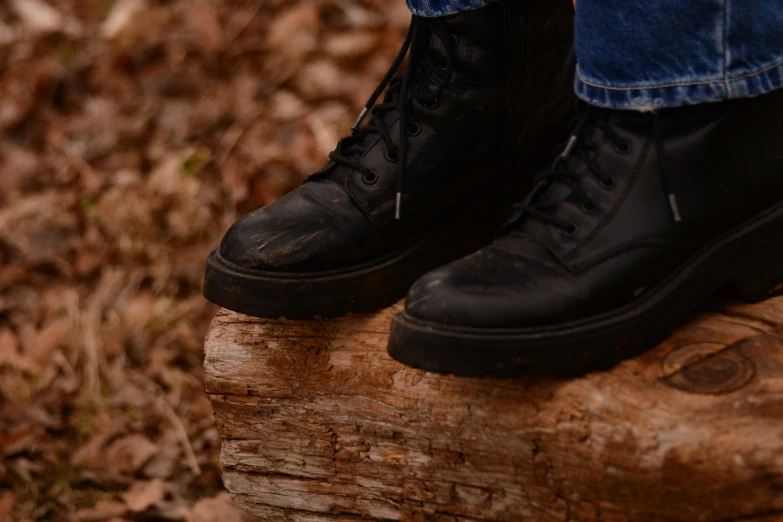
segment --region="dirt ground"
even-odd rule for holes
[[[5,0],[0,3],[0,453],[0,521],[222,521],[243,520],[222,491],[218,458],[220,443],[203,389],[202,340],[215,308],[200,296],[204,257],[238,216],[280,197],[321,165],[392,61],[410,17],[401,0]]]

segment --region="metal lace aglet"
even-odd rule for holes
[[[669,203],[673,216],[675,222],[681,222],[682,220],[679,210],[678,205],[675,194],[671,193],[668,196]]]
[[[395,219],[400,221],[401,217],[401,211],[402,193],[397,191],[396,196],[395,218]]]
[[[366,107],[361,111],[361,112],[354,123],[352,127],[352,131],[357,131],[360,127],[364,119],[368,113],[370,108]]]
[[[578,139],[576,135],[572,135],[569,139],[568,143],[563,151],[560,155],[560,159],[568,159],[570,156],[576,144]]]

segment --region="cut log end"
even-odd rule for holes
[[[206,383],[223,443],[224,482],[238,506],[268,521],[401,520],[595,521],[599,520],[654,522],[677,521],[783,520],[783,297],[754,305],[723,304],[699,315],[656,349],[607,371],[572,380],[535,379],[493,380],[436,375],[408,368],[390,359],[385,350],[390,318],[400,305],[369,315],[302,322],[256,319],[226,311],[218,312],[206,340]]]

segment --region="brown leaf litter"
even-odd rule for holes
[[[347,128],[395,54],[409,17],[401,0],[60,0],[9,0],[0,6],[0,521],[245,521],[220,484],[219,439],[203,388],[202,341],[214,309],[199,294],[205,256],[236,217],[282,196],[325,162],[325,155]]]

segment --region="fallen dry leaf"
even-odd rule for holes
[[[327,54],[338,59],[345,60],[357,59],[362,57],[373,51],[379,42],[379,36],[376,32],[362,31],[353,31],[345,33],[337,34],[325,41],[325,49]]]
[[[12,492],[6,491],[0,493],[0,520],[2,520],[6,517],[8,517],[13,509],[16,502],[16,495]]]
[[[30,338],[24,340],[24,353],[40,364],[50,360],[55,349],[65,346],[72,329],[71,320],[67,317],[59,317],[53,319],[44,326]]]
[[[82,509],[73,514],[73,522],[103,522],[110,519],[124,515],[129,510],[122,502],[112,501],[99,501],[94,507]]]
[[[116,473],[132,475],[157,453],[157,446],[145,437],[139,434],[132,434],[118,440],[110,445],[106,450],[105,454],[107,460],[111,463],[111,467]]]
[[[132,487],[121,495],[130,510],[134,512],[141,512],[146,510],[154,504],[163,500],[165,496],[164,482],[159,479],[154,479],[150,481],[138,481],[134,483]]]
[[[110,39],[116,38],[133,23],[135,18],[145,9],[145,0],[118,0],[112,7],[110,12],[106,19],[101,26],[100,30],[103,37]]]
[[[222,522],[248,522],[245,514],[235,506],[228,493],[219,493],[216,497],[201,500],[195,504],[186,517],[186,522],[213,522],[219,520]]]
[[[12,8],[30,30],[45,32],[53,32],[63,29],[64,25],[64,18],[59,11],[48,4],[40,0],[9,0],[9,3]]]
[[[298,63],[307,55],[315,50],[318,42],[318,35],[320,28],[320,20],[316,5],[308,2],[301,2],[280,15],[270,29],[267,39],[266,44],[280,53],[279,60]]]
[[[239,517],[220,485],[219,438],[203,388],[202,342],[215,308],[200,296],[205,257],[235,220],[255,208],[279,199],[327,161],[326,154],[344,134],[396,53],[410,17],[403,3],[374,0],[166,0],[0,0],[0,271],[0,454],[0,521],[52,521],[205,520],[199,512]]]

